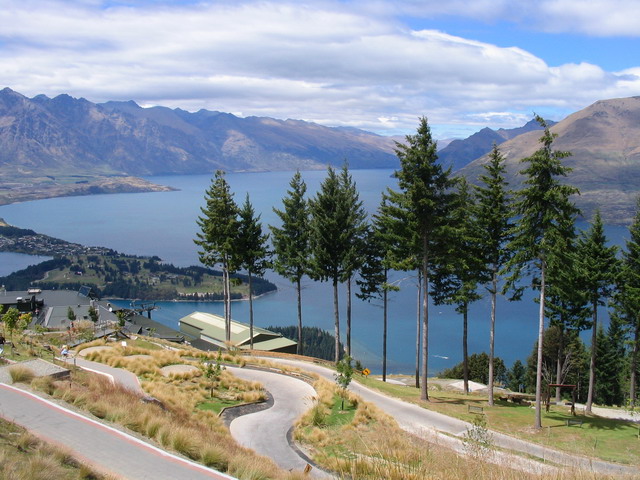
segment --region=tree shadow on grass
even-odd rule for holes
[[[567,428],[580,428],[580,425],[573,425],[567,426],[567,420],[581,420],[583,423],[581,428],[593,429],[605,431],[621,431],[627,429],[638,429],[632,422],[622,420],[588,416],[582,415],[573,416],[569,413],[565,414],[558,412],[551,412],[546,414],[545,415],[545,419],[559,422],[559,426],[563,426]]]

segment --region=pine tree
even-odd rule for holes
[[[336,345],[335,358],[336,363],[341,359],[340,346],[340,324],[338,298],[338,283],[344,276],[344,258],[347,250],[345,226],[347,216],[345,212],[340,179],[333,168],[329,167],[327,175],[315,197],[310,202],[310,211],[311,215],[310,228],[311,266],[310,277],[318,281],[332,281],[334,305],[334,332]]]
[[[580,270],[582,287],[591,305],[592,321],[591,353],[588,396],[585,411],[591,414],[596,378],[597,341],[598,317],[597,310],[599,305],[604,305],[607,297],[612,293],[617,267],[617,261],[616,257],[617,247],[608,247],[601,218],[599,211],[596,211],[589,232],[583,232],[578,241],[578,265]]]
[[[571,220],[566,226],[564,236],[557,239],[547,258],[547,270],[546,275],[547,293],[545,303],[545,315],[549,318],[551,327],[555,327],[558,334],[556,361],[555,371],[556,375],[555,384],[563,384],[563,377],[568,367],[567,363],[571,359],[565,353],[567,342],[571,336],[588,327],[586,319],[590,312],[588,306],[588,300],[583,290],[578,258],[575,229]],[[561,387],[556,387],[556,402],[561,401]]]
[[[247,271],[248,276],[249,298],[250,349],[253,349],[253,328],[254,324],[253,307],[253,287],[252,280],[254,274],[259,277],[263,276],[266,270],[270,265],[269,259],[270,253],[267,247],[268,234],[263,234],[262,225],[260,222],[260,215],[256,216],[255,211],[250,201],[248,192],[244,203],[239,212],[239,225],[237,245],[237,254],[239,266]]]
[[[571,153],[551,150],[555,135],[551,133],[545,121],[537,115],[536,119],[544,129],[544,133],[540,140],[542,147],[531,156],[523,159],[529,165],[519,173],[526,177],[524,188],[517,193],[515,212],[519,217],[513,231],[514,237],[508,247],[515,253],[506,267],[511,273],[506,286],[515,290],[517,299],[522,293],[522,287],[516,287],[518,281],[524,273],[536,273],[539,281],[534,286],[539,289],[538,351],[536,366],[536,407],[535,428],[541,429],[542,369],[542,349],[544,333],[546,278],[548,256],[555,243],[566,235],[566,226],[572,223],[579,210],[568,200],[570,196],[578,192],[576,188],[560,183],[558,177],[565,177],[571,170],[561,164],[562,159]]]
[[[211,185],[205,194],[206,206],[201,208],[202,216],[198,217],[197,223],[201,230],[194,241],[201,249],[198,253],[200,261],[206,266],[212,267],[218,264],[222,265],[223,277],[225,328],[226,341],[230,341],[231,335],[230,275],[237,269],[236,258],[237,233],[239,228],[238,213],[238,208],[233,199],[233,195],[222,171],[218,170],[212,180]]]
[[[274,263],[275,271],[292,282],[296,283],[297,299],[298,335],[297,354],[303,354],[302,301],[301,294],[301,283],[303,276],[307,274],[309,267],[310,242],[309,234],[309,215],[308,204],[305,198],[306,186],[298,170],[290,182],[291,189],[287,192],[287,197],[283,198],[283,210],[273,209],[283,223],[280,228],[270,226],[275,256]]]
[[[511,230],[513,226],[510,221],[512,214],[512,206],[505,175],[504,157],[495,143],[488,161],[484,166],[485,172],[479,178],[481,184],[476,187],[478,227],[480,231],[480,242],[486,267],[490,275],[490,283],[488,290],[491,296],[491,311],[490,334],[488,398],[489,406],[494,404],[493,392],[494,374],[495,340],[495,332],[497,297],[499,291],[498,286],[500,278],[499,273],[510,258],[510,252],[506,247],[511,238]]]
[[[456,305],[456,312],[463,316],[463,332],[462,339],[463,359],[462,365],[464,394],[469,394],[468,318],[469,304],[482,298],[478,291],[478,284],[488,280],[484,266],[480,238],[480,233],[475,215],[475,206],[474,199],[471,194],[469,185],[463,177],[457,181],[458,188],[451,214],[454,235],[448,245],[448,260],[442,269],[436,270],[433,280],[437,286],[434,290],[434,299],[436,304],[444,303]]]
[[[371,301],[377,298],[381,298],[383,303],[382,374],[382,381],[386,382],[387,364],[388,301],[388,292],[400,290],[397,286],[388,283],[388,273],[393,263],[393,249],[398,240],[391,228],[392,224],[386,214],[386,203],[384,197],[377,213],[373,218],[373,223],[367,230],[363,247],[363,256],[364,260],[360,270],[360,279],[355,280],[361,291],[355,295],[362,300]]]
[[[632,331],[630,376],[629,381],[629,403],[631,408],[635,407],[637,400],[637,375],[640,358],[640,197],[638,197],[635,218],[629,229],[630,238],[626,243],[626,248],[623,252],[621,270],[618,277],[615,301],[616,314],[620,316]]]
[[[346,298],[347,305],[346,312],[346,354],[352,357],[351,344],[351,285],[353,275],[361,269],[364,260],[362,252],[364,248],[364,238],[367,228],[365,211],[355,184],[348,170],[348,166],[345,162],[340,175],[340,188],[345,218],[344,231],[345,252],[343,258],[343,273],[341,281],[345,282],[347,287]]]
[[[400,192],[389,192],[389,200],[394,209],[397,222],[406,222],[407,235],[406,239],[419,262],[424,288],[422,307],[422,333],[421,400],[429,400],[427,380],[428,364],[428,340],[429,326],[428,303],[431,272],[441,264],[442,255],[451,236],[449,220],[453,194],[449,190],[453,185],[450,175],[450,169],[444,170],[437,162],[437,144],[433,139],[426,118],[422,117],[416,135],[406,135],[406,145],[397,143],[396,153],[401,163],[400,169],[395,174]]]
[[[615,405],[622,406],[624,403],[624,399],[622,379],[622,373],[625,369],[621,368],[625,363],[625,346],[624,348],[625,333],[620,319],[613,314],[606,333],[600,324],[598,328],[597,352],[596,379],[593,398],[596,403],[604,405]]]

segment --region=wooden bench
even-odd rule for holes
[[[483,407],[471,405],[468,405],[468,412],[471,413],[480,414],[484,414],[483,409]]]
[[[572,425],[577,425],[581,427],[582,427],[583,424],[583,420],[579,419],[567,419],[566,422],[566,426],[568,427]]]

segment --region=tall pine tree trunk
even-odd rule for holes
[[[496,304],[497,298],[497,269],[494,264],[492,272],[491,310],[490,331],[490,342],[488,382],[488,402],[489,406],[494,406],[494,400],[493,389],[494,381],[494,360],[495,350],[494,352],[495,334]]]
[[[224,313],[225,335],[225,340],[226,342],[230,341],[230,330],[228,322],[228,311],[227,307],[228,289],[228,284],[227,280],[228,274],[228,268],[226,263],[223,263],[223,275],[222,279],[223,281],[223,297]]]
[[[297,300],[297,304],[298,326],[298,335],[297,354],[302,356],[303,352],[302,325],[302,319],[301,296],[301,277],[296,278]]]
[[[424,293],[422,301],[423,308],[422,331],[422,351],[421,390],[421,400],[425,401],[429,401],[427,380],[428,368],[428,306],[429,286],[428,263],[428,258],[427,251],[428,244],[426,236],[423,239],[422,275],[424,282]]]
[[[252,274],[250,269],[248,272],[249,298],[249,307],[250,329],[250,349],[253,350],[253,331],[254,321],[253,314],[252,291]]]
[[[564,364],[563,360],[564,354],[564,324],[561,318],[561,324],[559,327],[560,332],[558,346],[556,368],[556,384],[562,384],[562,375]],[[560,403],[561,399],[561,387],[556,387],[555,396],[556,404]]]
[[[227,300],[226,298],[227,306],[227,327],[228,331],[227,335],[230,342],[231,340],[231,321],[232,317],[231,308],[231,290],[230,273],[231,272],[227,271]]]
[[[420,389],[420,360],[421,318],[421,309],[422,287],[422,277],[420,272],[418,272],[417,304],[416,323],[416,354],[415,377],[415,387]]]
[[[535,429],[542,429],[541,420],[542,386],[542,368],[543,350],[544,328],[545,304],[545,282],[546,266],[544,260],[542,260],[540,269],[541,279],[539,305],[540,303],[539,315],[538,342],[537,359],[536,384],[536,400]]]
[[[339,317],[338,294],[338,281],[337,277],[334,277],[333,280],[334,307],[335,338],[335,363],[337,364],[340,359],[340,340]]]
[[[597,302],[593,300],[592,304],[593,308],[592,315],[592,327],[591,350],[589,378],[588,395],[585,410],[586,413],[591,413],[594,393],[595,381],[595,376],[597,341]]]
[[[466,302],[463,306],[463,389],[466,396],[469,392],[469,376],[468,353],[468,311]]]
[[[631,357],[631,364],[630,387],[630,408],[635,408],[636,401],[637,374],[636,374],[638,367],[638,359],[640,347],[640,321],[636,318],[636,322],[633,346]]]
[[[347,289],[346,308],[346,354],[351,356],[351,277],[348,277],[346,284]]]
[[[386,382],[387,360],[387,331],[388,295],[388,291],[386,287],[387,277],[387,270],[385,267],[384,274],[384,281],[385,283],[383,287],[383,350],[382,379],[383,382]]]

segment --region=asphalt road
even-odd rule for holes
[[[122,431],[81,415],[45,399],[12,386],[0,383],[0,416],[25,428],[39,437],[53,444],[68,448],[79,459],[94,467],[98,471],[120,478],[131,480],[212,480],[228,480],[233,478],[162,450]]]
[[[261,382],[274,398],[274,405],[269,409],[239,417],[233,420],[230,425],[231,434],[240,444],[272,459],[283,469],[301,471],[306,467],[307,463],[287,441],[287,432],[301,415],[313,405],[313,398],[316,394],[314,388],[301,380],[281,374],[244,368],[225,367],[234,375],[245,380]],[[311,473],[314,478],[333,478],[317,468],[312,468]]]
[[[396,419],[400,427],[409,432],[447,446],[459,452],[465,452],[462,437],[467,431],[471,424],[379,393],[353,381],[349,389],[361,396],[364,400],[372,403]],[[621,474],[638,476],[638,468],[625,466],[586,457],[572,455],[492,431],[494,444],[505,449],[521,452],[549,462],[602,474]],[[495,452],[494,462],[529,471],[549,471],[552,467],[522,457]],[[315,373],[334,382],[334,371],[316,364],[293,360],[265,357],[265,359],[292,366]]]

